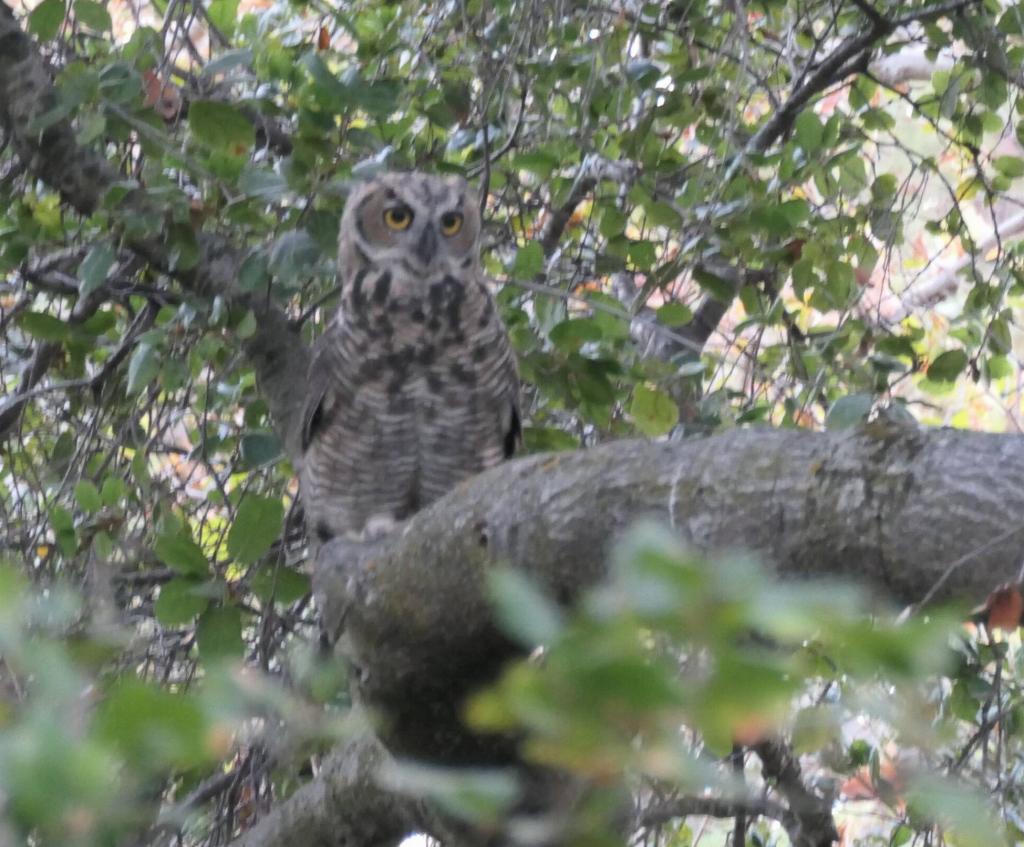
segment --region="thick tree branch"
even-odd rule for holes
[[[364,738],[345,745],[332,753],[325,761],[317,778],[280,803],[254,827],[232,842],[233,847],[335,847],[342,844],[357,847],[391,847],[418,826],[418,804],[385,791],[378,786],[378,770],[388,756],[375,740]]]
[[[200,260],[189,270],[176,269],[162,235],[127,229],[133,219],[164,221],[163,210],[152,206],[143,192],[134,190],[123,201],[113,217],[126,226],[124,233],[128,248],[191,291],[208,297],[218,293],[237,306],[253,308],[257,318],[257,331],[245,344],[288,455],[296,464],[299,460],[298,425],[309,354],[283,309],[266,296],[256,296],[238,289],[236,280],[245,252],[216,234],[200,234]],[[81,214],[91,214],[116,180],[116,173],[103,157],[77,145],[69,120],[52,122],[40,131],[36,125],[57,102],[50,77],[33,41],[22,31],[11,9],[0,1],[0,122],[13,142],[13,148],[35,175],[60,193],[64,202]],[[41,350],[22,380],[22,388],[27,392],[40,382],[54,356]],[[25,403],[17,400],[5,406],[0,421],[0,440],[10,435]]]
[[[487,572],[504,564],[527,572],[560,601],[567,602],[602,577],[609,544],[630,521],[659,516],[700,549],[745,548],[759,552],[783,577],[841,576],[870,584],[881,594],[905,603],[929,596],[981,598],[994,586],[1017,575],[1024,526],[1024,442],[1019,437],[906,427],[881,419],[849,434],[744,429],[708,439],[658,443],[620,442],[580,453],[536,456],[510,463],[471,480],[408,522],[397,535],[373,545],[328,545],[321,553],[316,583],[335,626],[341,618],[362,699],[377,710],[384,742],[395,752],[455,763],[512,755],[506,739],[472,739],[460,722],[462,697],[489,680],[515,651],[495,628],[486,591]],[[803,845],[829,843],[830,804],[808,793],[781,750],[769,746],[757,750],[788,807],[772,804],[748,812],[778,817]],[[697,803],[689,813],[735,812],[735,806]]]
[[[315,583],[325,599],[328,622],[343,619],[348,651],[357,667],[361,694],[387,718],[381,730],[392,751],[443,760],[466,760],[481,753],[459,735],[458,707],[464,694],[487,681],[511,650],[494,625],[486,592],[487,572],[502,564],[525,571],[559,600],[567,601],[602,577],[609,544],[632,520],[659,516],[700,549],[744,548],[756,551],[785,577],[846,576],[904,604],[922,599],[938,584],[937,596],[977,600],[1017,573],[1024,525],[1024,441],[1017,437],[904,427],[882,419],[851,434],[742,430],[706,439],[664,443],[621,442],[578,453],[526,457],[476,477],[412,519],[394,538],[361,551],[327,546],[322,553]]]

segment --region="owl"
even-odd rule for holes
[[[451,490],[457,483],[510,457],[520,441],[519,388],[514,356],[479,262],[480,217],[478,200],[464,179],[416,173],[388,173],[357,186],[348,198],[340,226],[338,252],[341,299],[338,313],[315,349],[308,380],[309,393],[303,416],[302,494],[309,528],[320,545],[340,536],[354,541],[377,536]]]

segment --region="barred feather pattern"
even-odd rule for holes
[[[309,377],[310,395],[305,417],[302,493],[309,528],[320,544],[336,537],[361,538],[376,525],[390,527],[445,494],[461,481],[510,457],[519,439],[518,382],[514,357],[493,299],[479,267],[475,235],[465,251],[432,257],[430,262],[411,261],[402,250],[383,250],[374,258],[374,239],[351,218],[369,204],[350,199],[342,225],[339,255],[344,262],[342,304],[336,319],[317,345]],[[429,208],[447,208],[461,198],[462,208],[475,202],[461,183],[417,174],[440,196],[427,196]],[[408,182],[401,182],[402,191],[394,196],[409,196]],[[408,199],[417,216],[429,214]]]

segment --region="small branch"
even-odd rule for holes
[[[766,798],[730,798],[710,797],[683,797],[659,803],[643,810],[637,817],[636,826],[650,828],[660,826],[672,820],[695,816],[704,816],[718,818],[728,818],[744,816],[751,818],[762,817],[783,821],[789,813],[786,807]]]
[[[475,177],[488,171],[490,167],[516,145],[526,111],[526,103],[528,95],[528,89],[524,82],[522,87],[518,113],[511,132],[500,148],[485,158],[481,164],[470,167],[467,172],[468,176]],[[486,203],[486,192],[481,189],[481,204]],[[488,183],[490,179],[484,179],[484,184]]]
[[[864,14],[873,25],[887,27],[890,25],[886,18],[866,0],[852,0],[853,4]]]
[[[869,68],[871,75],[884,85],[892,87],[913,81],[928,81],[937,70],[949,70],[955,64],[955,58],[950,50],[943,50],[932,60],[927,57],[928,48],[924,45],[909,45],[908,47],[893,54],[881,57],[870,63]]]
[[[1024,234],[1024,211],[996,224],[982,240],[975,243],[975,248],[953,261],[943,264],[921,283],[912,286],[900,295],[893,295],[883,301],[879,308],[880,318],[886,322],[895,323],[906,317],[916,308],[933,306],[944,299],[955,294],[959,286],[959,274],[979,257],[983,257],[991,250],[1008,239],[1015,239]]]
[[[665,340],[666,347],[671,345],[673,353],[684,349],[699,355],[703,347],[684,332],[675,330],[657,322],[652,310],[648,310],[649,314],[635,315],[628,310],[628,302],[625,308],[618,309],[602,301],[589,299],[585,294],[579,294],[549,285],[512,279],[507,284],[544,296],[577,301],[596,311],[605,313],[627,321],[642,322],[642,330],[644,334],[656,335]],[[635,325],[630,329],[639,329]]]
[[[608,179],[623,185],[632,185],[638,174],[638,168],[634,163],[626,161],[613,162],[592,154],[584,158],[567,198],[560,206],[552,211],[541,232],[539,239],[545,257],[549,258],[554,255],[566,228],[575,210],[594,189],[601,180]]]
[[[925,7],[897,18],[892,21],[894,28],[906,27],[911,24],[930,22],[940,18],[964,12],[970,7],[980,5],[981,0],[949,0],[949,2],[940,3]]]
[[[788,133],[800,113],[813,97],[853,73],[866,70],[870,54],[876,43],[900,27],[919,21],[929,21],[947,15],[956,13],[978,4],[981,0],[956,0],[931,6],[892,20],[885,18],[863,0],[856,5],[871,19],[871,24],[866,31],[848,37],[810,72],[807,65],[799,77],[803,81],[793,89],[786,100],[749,140],[740,154],[734,157],[725,171],[721,182],[728,184],[748,158],[767,152],[776,141]],[[712,320],[718,311],[712,304],[706,303],[708,307],[706,318]]]
[[[765,777],[774,782],[779,793],[786,798],[789,810],[782,820],[793,847],[829,847],[840,839],[832,813],[831,800],[820,797],[810,791],[803,783],[799,762],[791,749],[781,741],[769,740],[753,745],[753,749],[761,760]]]
[[[22,370],[20,383],[17,388],[0,406],[0,442],[4,441],[12,432],[29,400],[50,388],[48,387],[38,388],[62,348],[60,342],[44,341],[38,344],[28,362]],[[68,325],[80,325],[90,318],[106,299],[104,289],[98,289],[77,302],[68,320]]]

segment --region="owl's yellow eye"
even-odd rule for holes
[[[442,215],[440,222],[441,232],[448,237],[453,236],[460,231],[463,223],[463,214],[455,212],[450,212]]]
[[[401,231],[406,229],[411,225],[413,218],[413,213],[408,207],[402,206],[396,206],[385,210],[384,215],[385,224],[392,230]]]

